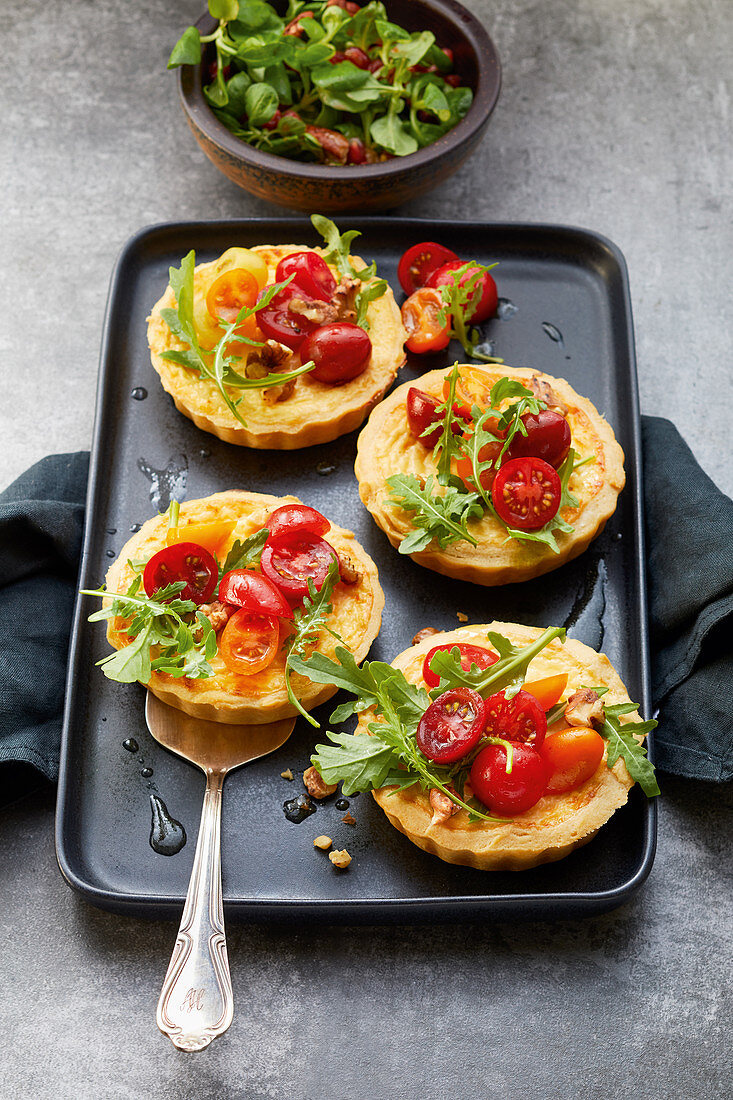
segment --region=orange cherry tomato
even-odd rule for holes
[[[450,326],[448,318],[442,325],[438,317],[442,306],[441,294],[436,290],[423,287],[410,296],[402,306],[402,321],[408,335],[405,345],[408,350],[417,354],[422,354],[443,349],[448,345],[450,337]]]
[[[463,456],[454,460],[452,466],[455,473],[471,490],[476,488],[473,476],[473,466],[470,458]],[[501,440],[485,444],[479,451],[479,460],[483,462],[490,461],[494,464],[499,457],[503,444]],[[490,491],[496,474],[496,467],[493,466],[484,470],[480,476],[481,485],[486,490]],[[470,433],[464,433],[464,438],[470,438]]]
[[[213,281],[206,295],[206,308],[210,315],[220,323],[229,324],[234,321],[242,308],[250,308],[255,305],[259,292],[258,280],[252,272],[243,268],[235,268],[226,271]],[[257,328],[256,316],[252,315],[244,320],[235,330],[233,334],[255,340]],[[231,339],[226,347],[229,354],[241,356],[246,355],[251,346],[243,342]]]
[[[545,711],[549,711],[560,699],[567,685],[568,675],[564,673],[548,677],[535,681],[523,684],[522,689],[535,697]]]
[[[604,740],[595,730],[587,727],[571,727],[546,737],[539,750],[548,772],[547,793],[563,793],[577,788],[592,776],[598,768],[603,758],[605,746]]]
[[[170,546],[180,542],[188,542],[195,543],[203,547],[213,554],[219,554],[224,546],[228,543],[235,526],[235,521],[216,521],[208,523],[198,524],[192,523],[168,530],[166,537],[166,544]]]
[[[464,364],[460,369],[455,394],[457,401],[461,403],[469,414],[473,405],[483,408],[488,407],[493,380],[483,369]],[[450,385],[449,374],[445,379],[443,384],[444,398],[448,396]],[[491,422],[487,422],[486,430],[494,430]]]
[[[277,619],[270,615],[263,615],[242,606],[228,621],[220,638],[219,645],[219,652],[227,668],[232,672],[242,675],[253,675],[267,668],[275,658],[279,647],[279,628]]]

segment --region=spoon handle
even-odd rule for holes
[[[225,773],[209,771],[194,862],[179,932],[163,985],[157,1009],[157,1025],[179,1050],[200,1051],[229,1027],[233,1016],[233,994],[229,969],[224,926],[220,852],[220,830],[222,789]]]

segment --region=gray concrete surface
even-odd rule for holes
[[[423,928],[284,930],[232,926],[229,950],[239,1011],[228,1036],[194,1059],[175,1052],[156,1033],[153,1009],[174,936],[173,925],[118,918],[94,910],[72,896],[57,873],[53,851],[53,797],[43,791],[1,812],[0,1095],[4,1098],[325,1098],[582,1097],[719,1097],[730,1091],[730,790],[665,778],[660,809],[659,853],[652,876],[636,900],[615,914],[582,923]],[[504,66],[503,96],[481,149],[453,180],[403,211],[420,215],[577,224],[605,233],[623,249],[630,267],[643,409],[673,418],[717,484],[733,491],[730,456],[731,358],[731,59],[733,30],[729,0],[552,0],[475,0],[469,4],[494,35]],[[206,162],[185,125],[165,63],[172,42],[203,5],[198,1],[11,3],[0,0],[6,59],[0,144],[0,301],[0,353],[4,399],[0,404],[0,486],[45,453],[89,446],[100,332],[111,265],[125,240],[143,225],[160,220],[271,213],[272,209],[240,192]]]

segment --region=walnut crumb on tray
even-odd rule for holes
[[[325,835],[318,835],[313,842],[314,847],[324,851],[331,847],[332,843],[331,838]]]
[[[340,869],[346,869],[352,861],[352,858],[346,849],[341,850],[336,850],[329,852],[328,857],[334,866]]]

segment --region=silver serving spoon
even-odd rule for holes
[[[275,751],[288,739],[296,721],[292,718],[261,725],[232,725],[194,718],[164,703],[148,691],[146,702],[146,720],[149,731],[160,744],[203,770],[207,781],[193,867],[178,935],[158,1003],[157,1024],[177,1048],[186,1051],[200,1051],[229,1027],[233,1016],[233,996],[225,937],[221,875],[220,834],[222,789],[225,777],[232,770]]]

